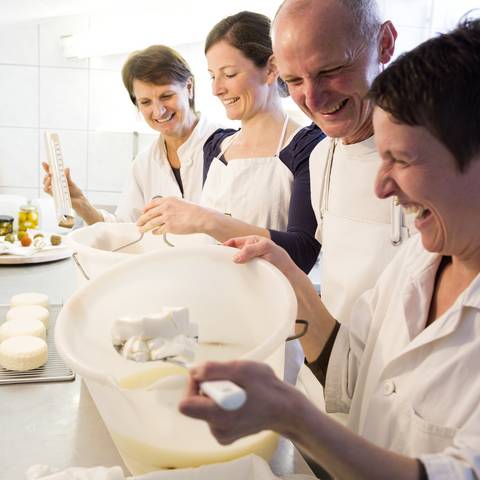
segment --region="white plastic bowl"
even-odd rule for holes
[[[114,319],[122,315],[140,315],[157,311],[160,306],[188,306],[192,322],[198,322],[200,341],[241,346],[233,357],[256,360],[269,363],[280,377],[283,373],[285,339],[292,333],[297,307],[294,292],[285,277],[271,264],[258,259],[243,265],[236,265],[231,258],[237,250],[216,245],[172,248],[145,254],[124,262],[99,275],[70,298],[58,317],[55,333],[57,348],[68,365],[84,378],[100,413],[123,459],[133,474],[140,474],[163,468],[184,468],[225,461],[253,452],[269,460],[276,446],[276,434],[264,432],[244,438],[228,446],[220,446],[210,433],[206,423],[185,417],[178,412],[177,405],[183,395],[187,379],[184,374],[166,377],[160,390],[149,391],[144,389],[128,390],[119,386],[124,378],[153,369],[172,368],[166,363],[137,363],[123,359],[111,345],[111,327]],[[209,359],[216,359],[220,350],[213,348]]]
[[[79,268],[78,282],[79,286],[83,286],[88,279],[92,279],[118,263],[144,253],[171,248],[171,246],[184,246],[216,243],[213,238],[204,234],[178,235],[168,234],[168,241],[170,245],[165,242],[162,235],[157,235],[147,232],[141,241],[118,252],[113,252],[114,249],[132,242],[140,236],[137,226],[133,223],[116,223],[100,222],[83,228],[72,231],[67,238],[67,243],[74,253],[75,259]]]

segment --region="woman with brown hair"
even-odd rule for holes
[[[230,129],[218,129],[204,146],[204,181],[201,206],[170,198],[155,199],[145,206],[145,213],[137,223],[143,231],[154,229],[159,233],[207,233],[221,242],[235,236],[254,234],[269,238],[285,248],[297,264],[305,271],[309,271],[315,262],[320,247],[314,236],[317,225],[310,200],[309,154],[324,135],[315,125],[303,128],[289,118],[282,106],[281,96],[287,94],[285,86],[280,79],[273,55],[270,34],[270,20],[262,14],[245,11],[222,19],[210,32],[205,42],[205,52],[212,81],[212,92],[222,103],[229,119],[241,121],[241,128],[237,131]]]
[[[130,178],[114,215],[97,209],[90,203],[81,190],[71,179],[69,170],[66,170],[73,207],[77,213],[88,224],[104,221],[114,221],[133,222],[138,219],[145,204],[156,196],[178,197],[195,202],[199,201],[202,187],[203,147],[206,140],[218,126],[208,122],[206,118],[195,111],[194,77],[187,63],[175,50],[163,45],[154,45],[130,55],[122,69],[122,79],[132,102],[138,109],[149,126],[160,134],[157,139],[147,150],[140,153],[133,162]],[[47,193],[51,193],[51,177],[48,170],[48,165],[43,164],[45,170],[44,189]]]

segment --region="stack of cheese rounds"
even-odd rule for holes
[[[25,371],[37,368],[45,364],[48,358],[48,350],[46,342],[46,330],[48,326],[49,312],[48,308],[49,304],[48,296],[40,293],[23,293],[12,296],[10,303],[11,308],[7,313],[5,322],[0,325],[0,366],[6,369],[16,371]]]

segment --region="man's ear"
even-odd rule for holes
[[[392,22],[390,21],[385,21],[381,26],[379,36],[379,59],[382,64],[388,63],[391,59],[393,55],[395,48],[395,42],[398,34]]]
[[[277,81],[279,74],[275,58],[273,54],[269,57],[266,67],[267,80],[267,84],[271,85],[272,84]]]

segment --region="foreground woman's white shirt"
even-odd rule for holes
[[[452,307],[425,329],[436,274],[441,256],[425,251],[419,235],[411,239],[384,271],[375,287],[361,296],[353,308],[351,319],[340,328],[329,363],[325,393],[327,411],[349,412],[349,425],[354,432],[380,446],[405,455],[420,458],[425,464],[429,479],[471,479],[480,477],[480,376],[478,370],[480,363],[480,274],[458,298]]]
[[[138,154],[133,163],[126,189],[122,193],[117,210],[114,215],[102,210],[104,221],[109,222],[136,222],[142,212],[144,205],[155,196],[172,196],[182,198],[182,194],[168,160],[163,137],[160,135],[148,149]],[[185,143],[180,146],[177,152],[181,164],[180,171],[184,192],[183,199],[198,203],[202,190],[203,168],[203,147],[205,142],[219,126],[208,121],[202,114],[192,133]]]

